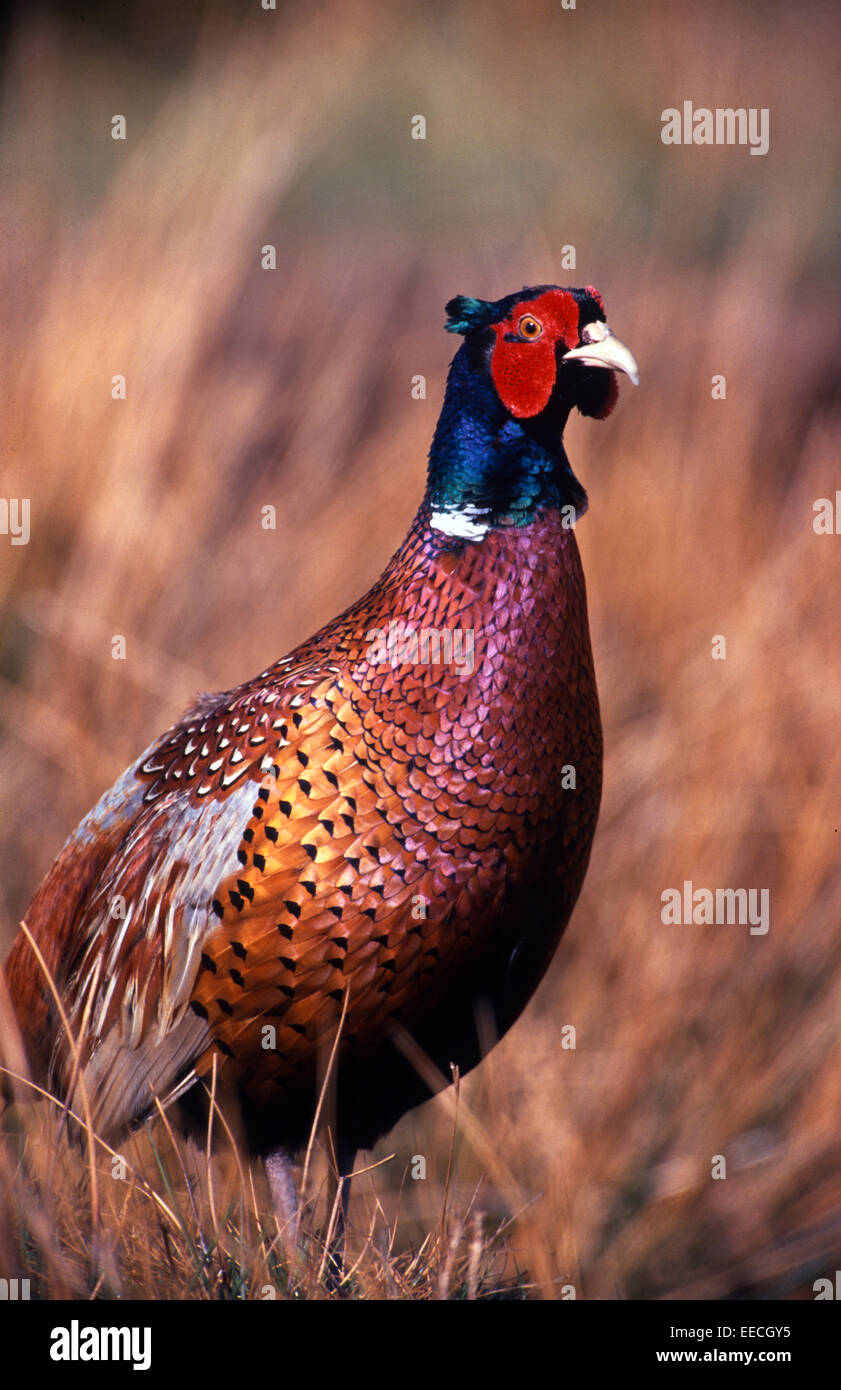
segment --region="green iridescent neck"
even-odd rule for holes
[[[478,369],[475,352],[466,342],[456,355],[450,370],[444,402],[430,451],[426,499],[435,516],[464,517],[465,534],[469,534],[472,517],[484,531],[490,526],[522,526],[528,524],[540,509],[572,506],[578,516],[586,507],[586,494],[570,469],[561,438],[568,411],[548,411],[538,420],[516,421],[502,405],[486,372]]]

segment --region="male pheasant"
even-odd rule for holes
[[[84,1085],[98,1132],[112,1137],[139,1121],[159,1099],[196,1097],[213,1071],[238,1099],[247,1142],[275,1171],[308,1137],[324,1058],[338,1034],[336,1120],[344,1154],[369,1146],[430,1091],[397,1043],[408,1034],[446,1075],[452,1062],[464,1073],[478,1062],[477,1009],[500,1037],[518,1017],[545,971],[582,887],[600,804],[602,743],[581,565],[573,527],[587,503],[565,455],[561,436],[570,410],[603,419],[617,400],[616,369],[637,380],[635,360],[608,328],[598,291],[541,285],[489,302],[458,296],[447,305],[449,331],[465,337],[452,363],[430,455],[427,491],[407,537],[369,593],[257,678],[199,703],[139,757],[81,822],[42,883],[25,918],[54,981],[79,1052],[75,1062],[45,974],[23,932],[5,964],[6,979],[33,1073],[80,1111]]]

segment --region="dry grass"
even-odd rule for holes
[[[841,157],[834,110],[840,56],[830,7],[704,5],[583,6],[573,14],[547,3],[400,8],[370,1],[232,22],[192,17],[83,39],[50,20],[18,25],[7,56],[3,102],[0,292],[5,496],[32,498],[32,540],[21,548],[0,537],[0,788],[5,942],[68,832],[110,781],[195,695],[255,673],[363,590],[401,539],[418,497],[452,341],[439,331],[443,302],[456,292],[495,296],[532,281],[595,283],[643,371],[609,422],[576,421],[566,443],[592,504],[580,528],[606,734],[605,798],[589,878],[558,958],[528,1013],[462,1087],[455,1131],[452,1094],[408,1116],[373,1157],[352,1198],[349,1290],[360,1297],[523,1296],[572,1284],[587,1298],[802,1294],[841,1264],[839,743],[838,540],[813,533],[812,502],[835,495],[839,422],[837,236]],[[1,1152],[0,1276],[29,1275],[45,1296],[260,1297],[263,1286],[326,1298],[318,1234],[325,1163],[313,1175],[304,1254],[290,1263],[268,1213],[262,1177],[231,1150],[213,1159],[170,1138],[161,1124],[131,1140],[128,1182],[95,1150],[99,1213],[93,1221],[90,1164],[46,1101],[7,1129]],[[771,153],[662,147],[658,113],[687,96],[699,104],[771,107]],[[771,931],[661,925],[659,894],[689,878],[699,885],[771,888]],[[109,139],[113,113],[128,114],[128,142]],[[576,244],[577,271],[559,271],[559,247]],[[408,139],[415,111],[429,119],[427,142]],[[259,250],[277,244],[278,271],[260,270]],[[726,374],[727,401],[711,400],[710,376]],[[427,1158],[426,1182],[405,1176],[415,1154]],[[425,373],[429,399],[411,400],[410,378]],[[714,1154],[728,1156],[727,1181],[710,1180]],[[113,374],[126,374],[127,400],[111,401]],[[127,637],[127,661],[111,660],[112,635]],[[711,660],[713,635],[727,636],[727,660]],[[264,505],[277,506],[277,531],[260,528]],[[577,1049],[560,1048],[562,1025],[575,1024]]]

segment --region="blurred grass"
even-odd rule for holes
[[[841,1262],[839,743],[838,545],[812,531],[812,503],[837,488],[841,145],[835,112],[841,54],[831,5],[602,4],[564,13],[555,3],[396,5],[357,0],[236,17],[214,6],[106,19],[19,18],[10,30],[2,82],[0,301],[4,496],[32,498],[32,540],[22,548],[0,537],[0,905],[5,943],[65,837],[112,778],[203,689],[221,689],[259,670],[364,590],[400,541],[418,500],[452,343],[441,331],[443,302],[456,292],[496,297],[529,282],[595,283],[643,372],[607,423],[571,422],[566,448],[592,500],[580,530],[606,738],[605,796],[589,877],[556,962],[529,1011],[461,1090],[501,1160],[497,1171],[460,1131],[448,1237],[440,1229],[453,1116],[443,1097],[407,1117],[374,1157],[396,1156],[361,1180],[350,1211],[359,1296],[449,1296],[574,1285],[586,1297],[803,1295]],[[210,1222],[207,1171],[196,1173],[197,1223],[173,1149],[173,1186],[187,1216],[168,1228],[151,1198],[102,1176],[111,1265],[100,1290],[168,1297],[250,1293],[284,1277],[254,1211],[266,1211],[263,1184],[219,1160],[224,1199]],[[94,1288],[84,1161],[65,1145],[47,1183],[55,1120],[41,1115],[28,1139],[6,1139],[2,1271],[44,1270],[41,1292]],[[687,98],[699,105],[769,106],[771,152],[662,146],[659,111]],[[772,930],[662,926],[659,894],[688,877],[698,885],[771,888]],[[197,1275],[197,1225],[222,1243]],[[147,1182],[172,1206],[151,1151],[142,1149]],[[427,1156],[427,1183],[402,1181],[412,1154]],[[127,115],[128,141],[110,140],[112,114]],[[728,1156],[727,1181],[710,1180],[712,1155]],[[278,270],[259,268],[263,244],[277,245]],[[560,271],[560,247],[576,245],[577,270]],[[427,141],[409,139],[414,113],[428,118]],[[726,374],[727,401],[711,400],[711,376]],[[126,374],[127,400],[111,401],[113,374]],[[427,401],[411,400],[413,374],[427,376]],[[110,659],[115,633],[127,637],[127,661]],[[562,1025],[576,1025],[576,1051],[560,1048]],[[727,661],[710,659],[717,633],[727,636]],[[259,525],[266,504],[277,507],[277,531]]]

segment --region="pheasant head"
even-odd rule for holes
[[[638,369],[630,350],[608,328],[601,296],[591,287],[580,289],[540,285],[491,302],[458,295],[447,304],[447,331],[465,336],[451,366],[444,404],[431,449],[428,497],[435,526],[470,539],[471,528],[528,523],[538,506],[572,504],[580,515],[587,498],[570,469],[561,439],[571,410],[602,420],[612,411],[618,396],[616,373],[622,370],[637,385]]]

